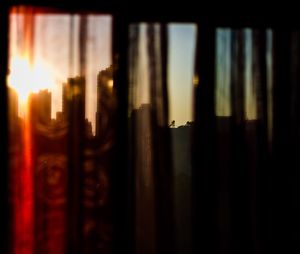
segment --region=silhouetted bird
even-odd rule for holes
[[[175,120],[173,120],[169,126],[170,127],[175,127]]]

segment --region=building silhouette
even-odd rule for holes
[[[18,117],[18,97],[17,93],[13,88],[9,87],[8,88],[8,92],[9,114],[9,118],[13,123]]]
[[[96,123],[96,137],[100,137],[102,131],[107,128],[109,117],[110,112],[108,111],[114,110],[115,105],[113,94],[113,69],[112,64],[111,66],[99,72],[97,78],[97,100]]]
[[[70,121],[76,121],[77,117],[82,118],[84,122],[85,108],[85,78],[83,77],[77,76],[79,77],[72,78],[68,78],[68,82],[67,83],[63,85],[62,102],[62,110],[64,117]]]
[[[70,100],[71,93],[70,92],[70,87],[69,83],[63,83],[62,86],[62,112],[61,116],[59,114],[59,117],[65,118],[63,119],[67,120],[67,112],[69,112],[68,104],[68,100]]]
[[[31,122],[36,123],[47,125],[51,123],[51,92],[50,92],[46,89],[42,90],[37,93],[31,93],[29,96],[28,100],[30,112]]]
[[[191,201],[192,193],[192,179],[191,175],[192,171],[192,159],[191,155],[192,139],[192,123],[188,122],[186,123],[188,124],[174,128],[174,124],[169,126],[172,142],[172,151],[174,191],[174,207],[175,221],[176,253],[192,253],[191,248],[192,245],[191,238],[192,220],[191,222],[192,208],[192,199]]]
[[[10,142],[14,143],[13,140],[19,140],[20,138],[20,129],[21,123],[19,115],[18,95],[16,91],[13,88],[9,87],[8,88],[8,114],[9,130],[10,136],[9,134]]]
[[[107,240],[110,236],[110,210],[108,202],[109,174],[112,159],[111,152],[113,147],[115,124],[114,126],[115,100],[112,85],[112,66],[103,71],[99,72],[97,86],[97,102],[98,132],[102,134],[97,138],[93,135],[91,122],[85,118],[85,77],[68,78],[66,83],[62,84],[62,110],[57,112],[55,118],[51,120],[51,103],[52,93],[45,89],[29,95],[28,100],[29,114],[23,117],[19,116],[18,107],[18,95],[12,88],[8,88],[9,98],[9,117],[10,121],[9,134],[9,161],[12,199],[17,201],[22,192],[17,183],[21,186],[27,180],[19,173],[22,167],[25,151],[30,158],[30,169],[32,173],[34,189],[34,237],[37,241],[34,247],[39,254],[46,251],[63,253],[68,243],[65,236],[67,232],[77,234],[79,218],[82,218],[82,227],[86,228],[92,222],[95,226],[86,231],[81,240],[84,244],[85,252],[99,250],[101,241],[101,248],[110,248],[110,244]],[[31,131],[25,142],[24,136],[27,128]],[[16,222],[19,217],[16,211]],[[78,215],[74,211],[82,211]],[[31,145],[26,147],[26,142]]]

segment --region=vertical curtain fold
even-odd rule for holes
[[[167,31],[166,24],[154,25],[156,24],[149,24],[147,32],[148,40],[148,65],[150,77],[150,97],[152,113],[153,148],[151,149],[153,150],[155,189],[156,211],[156,222],[157,224],[156,235],[158,247],[157,253],[173,252],[173,235],[174,231],[172,227],[174,223],[173,212],[173,201],[172,168],[170,136],[168,125],[168,105],[167,82],[167,69],[168,65],[167,58],[167,47],[168,43],[167,38]]]
[[[198,23],[196,47],[194,87],[194,114],[195,124],[193,128],[192,155],[192,195],[193,247],[193,253],[207,252],[216,253],[218,248],[217,244],[217,225],[216,221],[217,215],[217,184],[216,159],[215,154],[216,144],[215,133],[216,129],[214,113],[215,106],[214,103],[214,89],[215,71],[214,67],[215,45],[215,34],[214,27],[210,24],[206,24]]]
[[[170,135],[168,125],[167,69],[167,30],[165,24],[160,24],[151,23],[138,25],[132,24],[130,27],[130,38],[131,46],[129,50],[130,54],[130,93],[129,97],[132,103],[130,123],[131,127],[130,135],[133,142],[130,160],[134,168],[135,176],[135,201],[136,253],[161,253],[172,252],[173,244],[173,223],[172,172]],[[140,67],[144,64],[146,69]],[[145,73],[141,73],[143,69]]]

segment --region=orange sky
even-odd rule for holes
[[[62,101],[61,97],[62,85],[68,78],[79,75],[79,24],[80,16],[63,14],[37,14],[30,16],[14,13],[10,17],[10,68],[14,78],[10,77],[9,83],[14,81],[12,85],[18,88],[19,93],[25,94],[31,91],[36,91],[47,86],[52,93],[52,117],[54,118],[57,111],[61,111]],[[176,127],[192,120],[192,111],[193,95],[192,82],[196,36],[196,26],[192,24],[170,24],[168,28],[169,42],[169,64],[168,68],[169,90],[169,111],[170,120],[176,120]],[[86,73],[86,116],[92,123],[95,129],[96,95],[97,73],[111,65],[112,59],[112,17],[108,15],[88,15],[86,50],[87,50],[86,60],[87,64]],[[140,59],[139,80],[143,91],[138,93],[137,104],[148,102],[148,95],[149,91],[147,81],[146,55],[145,23],[141,27]],[[28,58],[32,59],[32,66],[25,62]],[[28,82],[31,89],[25,89]],[[73,18],[73,30],[70,22]],[[30,77],[25,77],[26,73],[30,73]],[[23,52],[30,52],[30,57]]]
[[[67,81],[67,77],[73,77],[79,75],[79,20],[79,15],[49,14],[36,14],[28,17],[28,13],[26,8],[27,15],[17,14],[15,13],[10,15],[10,59],[9,68],[12,75],[9,80],[13,77],[14,84],[11,85],[18,88],[19,93],[28,93],[28,91],[36,91],[43,88],[48,88],[52,93],[52,117],[55,117],[57,111],[61,111],[62,103],[61,95],[62,84]],[[112,18],[108,15],[89,15],[88,18],[86,48],[86,99],[86,116],[94,125],[96,108],[96,92],[97,76],[98,72],[110,66],[112,61],[111,44],[111,28]],[[30,89],[25,89],[26,83],[30,83]],[[73,29],[71,29],[71,19],[73,19]],[[32,59],[32,64],[28,63],[29,59]],[[70,38],[73,33],[73,39]]]

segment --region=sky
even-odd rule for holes
[[[61,111],[62,101],[61,96],[62,84],[66,82],[68,77],[79,76],[79,15],[49,14],[35,14],[32,24],[34,34],[32,45],[33,65],[37,64],[45,68],[36,68],[35,73],[42,73],[44,77],[50,80],[33,79],[32,83],[40,83],[48,86],[52,94],[52,117],[54,118],[57,111]],[[168,69],[169,121],[175,120],[175,125],[179,126],[193,120],[193,76],[197,26],[191,23],[169,23],[168,28]],[[97,77],[98,72],[110,66],[112,62],[112,17],[108,15],[88,15],[87,21],[86,60],[87,64],[86,73],[86,116],[95,128]],[[217,116],[227,116],[231,115],[230,98],[231,34],[231,30],[226,28],[216,29],[216,84],[215,101]],[[138,46],[139,56],[139,61],[137,79],[138,85],[135,96],[132,98],[135,109],[143,103],[149,103],[149,84],[147,62],[146,23],[140,23],[140,42]],[[245,41],[245,79],[244,83],[245,89],[245,110],[247,119],[256,119],[256,102],[255,85],[252,79],[252,29],[244,29]],[[10,19],[10,69],[13,69],[13,59],[21,56],[28,27],[24,26],[26,20],[21,15],[11,14]],[[269,66],[270,66],[270,45],[267,54]],[[21,83],[25,80],[14,80]],[[73,23],[73,29],[71,29],[71,19]]]
[[[230,105],[231,98],[230,94],[231,70],[232,43],[231,38],[233,30],[228,28],[220,28],[216,30],[216,68],[215,111],[217,116],[231,116],[231,103]],[[252,34],[254,30],[249,28],[246,28],[241,30],[244,35],[244,68],[245,74],[243,83],[245,100],[244,105],[246,119],[250,120],[257,119],[257,101],[256,86],[253,71],[253,59]],[[271,71],[272,59],[272,31],[269,29],[266,30],[266,45],[267,81],[268,111],[271,118],[272,116],[272,75]],[[272,122],[270,118],[268,122]]]
[[[216,34],[216,39],[217,43],[216,48],[216,71],[217,69],[216,82],[217,86],[215,99],[216,111],[217,116],[231,116],[230,97],[230,87],[231,77],[230,72],[232,48],[231,36],[232,30],[227,28],[223,29],[217,29]],[[256,119],[256,95],[252,78],[252,44],[251,29],[244,29],[243,31],[245,38],[245,46],[244,50],[245,58],[245,79],[244,83],[245,89],[245,111],[247,119]]]
[[[47,82],[37,78],[37,82],[47,85],[52,94],[52,118],[55,118],[56,112],[61,110],[62,104],[61,95],[61,91],[62,84],[66,82],[68,77],[73,77],[79,75],[79,58],[78,54],[79,30],[79,15],[47,14],[35,14],[33,22],[34,34],[32,54],[34,64],[43,63],[48,73],[43,72],[39,69],[39,73],[44,73],[44,77],[51,77],[51,81]],[[182,125],[192,120],[192,82],[194,59],[196,32],[196,26],[192,24],[170,24],[168,27],[169,45],[169,64],[168,68],[169,90],[169,111],[170,121],[175,120],[177,125]],[[108,15],[88,15],[87,50],[86,87],[86,116],[92,123],[94,129],[96,106],[96,82],[98,72],[110,66],[112,62],[112,17]],[[24,16],[17,14],[11,14],[10,19],[10,69],[14,68],[12,63],[15,58],[21,56],[24,45],[24,39],[26,31]],[[140,103],[149,103],[148,85],[148,81],[144,78],[147,73],[147,65],[145,53],[146,42],[145,39],[145,24],[141,24],[141,44],[139,45],[141,52],[141,63],[139,73],[139,82],[144,84],[147,89],[142,88],[144,91],[139,99]],[[73,19],[73,29],[71,30],[71,19]],[[73,30],[73,39],[70,37]]]
[[[177,126],[186,124],[187,121],[193,121],[193,115],[192,107],[193,103],[193,84],[194,60],[196,41],[196,25],[192,24],[170,24],[168,28],[169,36],[169,73],[168,77],[169,83],[169,115],[170,121],[175,120],[175,125]]]
[[[39,78],[38,82],[46,84],[52,94],[52,118],[55,118],[56,112],[61,111],[62,103],[62,84],[66,82],[68,77],[74,77],[80,75],[79,56],[79,15],[47,14],[36,14],[34,17],[33,27],[34,31],[34,38],[32,44],[33,65],[43,63],[47,71],[38,73],[45,74]],[[87,37],[86,46],[87,51],[86,56],[86,61],[87,65],[86,72],[86,116],[94,125],[95,119],[96,106],[97,76],[98,72],[110,66],[112,62],[112,35],[111,31],[112,21],[112,17],[108,15],[88,15]],[[10,19],[10,61],[9,68],[13,70],[13,59],[22,56],[24,46],[25,36],[24,16],[16,14],[11,14]],[[71,18],[73,21],[73,39],[71,39]],[[46,77],[51,77],[50,83],[42,79]],[[23,73],[18,65],[19,69],[16,72]],[[44,85],[40,84],[41,88]],[[28,30],[32,29],[27,27]]]
[[[192,108],[193,102],[193,79],[195,47],[196,43],[196,25],[189,23],[182,24],[176,23],[170,23],[167,30],[168,36],[168,64],[167,69],[169,112],[169,122],[175,120],[175,126],[185,125],[187,121],[193,121],[193,116]],[[147,104],[150,100],[150,93],[147,54],[147,38],[146,34],[147,28],[147,23],[142,23],[138,25],[140,33],[139,36],[138,53],[137,51],[138,59],[136,78],[136,84],[132,90],[132,96],[129,98],[132,100],[133,108],[139,108],[141,104]],[[156,23],[156,29],[159,29],[159,25]]]

